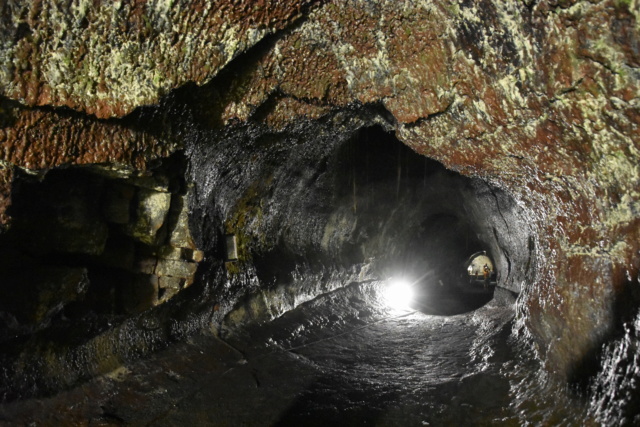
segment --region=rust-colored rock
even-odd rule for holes
[[[64,106],[104,118],[126,115],[138,106],[157,103],[160,96],[187,82],[205,83],[238,54],[256,44],[265,36],[289,25],[301,16],[301,12],[311,1],[223,1],[169,2],[161,0],[142,1],[90,2],[79,0],[64,2],[35,0],[4,5],[1,11],[0,30],[4,41],[0,45],[0,94],[32,106]]]
[[[103,121],[68,113],[15,108],[13,114],[11,126],[0,128],[0,157],[4,161],[23,168],[33,170],[44,170],[64,165],[112,163],[127,168],[145,169],[147,161],[154,158],[167,156],[171,151],[168,145],[163,147],[159,140],[148,132],[125,128],[121,123],[114,121]]]

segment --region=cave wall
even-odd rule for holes
[[[240,168],[238,174],[253,173],[246,157],[234,157],[230,138],[237,134],[276,157],[280,142],[261,139],[265,134],[290,144],[335,125],[354,129],[380,122],[414,150],[466,176],[481,179],[507,194],[527,217],[527,251],[536,250],[535,275],[520,283],[519,327],[534,339],[550,370],[567,375],[620,324],[619,301],[637,290],[640,261],[640,146],[638,128],[639,6],[637,0],[426,2],[414,1],[220,2],[215,5],[157,1],[100,3],[48,1],[6,2],[0,13],[0,93],[3,97],[0,109],[0,216],[6,227],[10,222],[11,189],[16,170],[36,172],[74,164],[108,163],[116,168],[144,171],[174,151],[186,148],[189,153],[219,149]],[[243,194],[231,194],[213,224],[223,230],[234,215]],[[330,145],[344,130],[326,130],[327,138],[313,138],[317,143]],[[259,210],[244,210],[247,224],[258,220]],[[194,167],[193,180],[205,180]],[[219,245],[217,240],[200,245]]]

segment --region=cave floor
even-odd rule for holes
[[[509,297],[496,299],[479,310],[454,316],[434,316],[411,310],[390,310],[376,302],[372,292],[352,287],[317,298],[266,324],[223,331],[225,342],[212,335],[198,336],[106,375],[52,397],[25,400],[3,405],[0,410],[0,421],[6,424],[65,425],[227,425],[232,426],[309,425],[522,425],[524,396],[515,389],[531,380],[532,365],[521,369],[510,340],[514,307]],[[544,403],[528,404],[527,421],[548,423],[560,420],[569,413],[563,410],[540,410]]]

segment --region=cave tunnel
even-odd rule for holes
[[[33,348],[56,347],[54,367],[34,361],[28,371],[34,380],[31,391],[24,389],[24,372],[5,374],[5,397],[20,409],[21,396],[75,393],[74,384],[89,380],[99,368],[89,356],[99,345],[112,356],[99,355],[100,363],[116,365],[122,333],[133,346],[147,342],[135,333],[136,328],[153,334],[158,349],[181,340],[185,329],[203,327],[202,319],[188,314],[213,304],[220,323],[217,334],[233,352],[205,339],[197,345],[223,358],[235,377],[234,358],[256,359],[257,370],[302,369],[286,360],[272,361],[261,346],[293,349],[350,337],[356,347],[367,346],[371,337],[357,335],[370,327],[382,335],[403,336],[405,327],[393,323],[399,317],[424,333],[436,333],[440,319],[473,316],[476,312],[495,323],[483,333],[498,337],[513,313],[521,281],[526,280],[534,255],[521,211],[509,195],[481,180],[467,178],[414,151],[378,124],[345,132],[328,146],[309,133],[292,141],[271,135],[251,136],[239,144],[236,135],[229,140],[234,147],[196,143],[190,152],[175,154],[145,176],[122,175],[106,169],[75,167],[53,170],[42,177],[20,176],[11,210],[15,223],[2,239],[4,272],[3,331],[6,363],[15,366],[24,356],[24,342]],[[334,382],[338,395],[353,387],[365,402],[382,399],[376,409],[359,408],[351,421],[384,417],[393,399],[369,393],[369,387],[351,375],[346,383],[323,369],[305,380],[303,394],[316,398],[292,402],[288,392],[276,392],[278,402],[269,416],[285,423],[303,421],[300,414],[340,410],[340,406],[315,383]],[[495,274],[489,287],[469,279],[466,262],[478,251],[495,260]],[[400,348],[398,367],[418,376],[403,350],[421,344],[414,331],[400,345],[381,342],[380,353],[372,352],[371,364]],[[459,331],[468,346],[477,326],[463,328],[456,319],[440,345],[452,352],[453,365],[468,363],[468,355],[455,351]],[[398,278],[409,282],[414,296],[402,308],[391,305],[386,293]],[[228,236],[234,236],[236,259],[228,260],[226,244]],[[11,291],[23,280],[29,298],[50,297],[34,301]],[[239,389],[230,393],[231,404],[245,394]],[[403,387],[392,379],[388,385],[404,396]],[[299,406],[300,410],[283,411],[284,402]],[[379,367],[359,372],[366,377],[377,374]],[[60,282],[65,294],[51,295]],[[336,414],[320,417],[323,422],[335,420]],[[172,344],[167,350],[170,354],[184,344]],[[68,359],[79,357],[85,361],[68,365]],[[25,262],[30,265],[30,275],[23,275]],[[487,315],[486,305],[500,314]],[[234,414],[229,419],[244,420],[244,415]],[[182,349],[189,360],[193,351]],[[194,206],[187,219],[187,204]]]
[[[251,426],[402,425],[640,425],[640,276],[640,177],[638,1],[348,1],[205,2],[25,0],[0,6],[0,425],[246,425]]]
[[[333,188],[322,187],[310,190],[314,205],[305,207],[304,217],[311,208],[327,213],[330,218],[339,216],[349,234],[340,236],[339,262],[348,267],[369,263],[380,279],[401,279],[411,282],[416,292],[415,304],[423,311],[433,314],[450,314],[478,307],[490,300],[494,287],[479,293],[475,281],[469,281],[463,264],[472,253],[490,248],[505,253],[498,236],[489,231],[500,217],[493,216],[501,209],[508,210],[507,206],[498,206],[496,200],[486,199],[482,192],[499,192],[478,180],[474,181],[446,169],[436,162],[414,152],[380,127],[369,127],[358,131],[344,143],[337,147],[328,162],[326,173]],[[513,215],[513,229],[523,228]],[[501,262],[511,262],[502,256]],[[508,200],[507,195],[501,195],[501,199]]]
[[[206,188],[195,187],[196,205],[203,208],[196,212],[196,224],[207,224],[214,217],[219,225],[196,233],[199,247],[210,245],[209,258],[218,261],[224,258],[223,235],[231,233],[238,242],[239,260],[226,264],[232,279],[222,292],[244,292],[242,310],[232,310],[228,317],[241,316],[248,321],[275,317],[309,298],[333,289],[342,281],[402,279],[412,282],[416,292],[415,304],[424,312],[432,314],[454,314],[478,308],[490,300],[496,287],[517,294],[527,275],[536,275],[532,268],[535,254],[523,213],[509,195],[479,179],[466,178],[413,151],[380,126],[368,126],[343,135],[328,148],[308,134],[302,142],[259,142],[258,147],[268,144],[278,144],[280,149],[275,158],[271,152],[255,152],[252,144],[239,144],[233,139],[233,156],[238,159],[251,159],[250,172],[240,171],[235,163],[207,152],[210,148],[198,147],[192,156],[196,164],[192,170],[194,182],[207,182]],[[465,263],[472,254],[484,250],[495,262],[490,287],[469,279]],[[246,284],[240,285],[238,272],[254,274],[257,280],[247,286],[260,288],[257,293],[246,292]]]
[[[102,404],[99,409],[82,403],[80,417],[130,423],[147,422],[174,407],[161,423],[209,424],[213,419],[257,425],[283,425],[454,423],[512,417],[519,400],[535,403],[535,417],[546,417],[550,410],[545,396],[559,384],[539,381],[537,361],[529,356],[529,347],[511,341],[518,296],[538,277],[536,238],[528,219],[532,214],[508,192],[480,178],[463,176],[401,143],[388,123],[376,124],[377,112],[363,111],[370,122],[334,131],[331,123],[283,134],[243,130],[223,137],[192,122],[189,146],[161,161],[143,174],[100,166],[56,168],[43,175],[18,174],[10,210],[14,224],[0,239],[3,300],[0,304],[4,370],[2,376],[3,416],[9,420],[51,420],[48,409],[75,400],[87,386]],[[584,409],[571,393],[555,411],[578,413]],[[161,400],[149,399],[148,381],[168,393]],[[511,394],[513,381],[528,385],[532,392]],[[510,362],[519,366],[511,378],[500,369]],[[68,422],[64,413],[51,422]],[[229,236],[235,242],[229,257]]]
[[[31,356],[23,348],[54,348],[53,362],[43,363],[33,359],[27,371],[4,371],[4,398],[10,402],[7,418],[17,417],[33,399],[52,394],[64,402],[104,367],[118,367],[123,335],[133,348],[149,344],[164,350],[142,358],[135,367],[162,386],[167,371],[179,377],[194,374],[193,355],[210,353],[212,359],[205,361],[208,392],[227,407],[226,421],[291,425],[334,422],[409,423],[422,419],[461,421],[457,405],[439,407],[428,414],[411,393],[411,386],[426,390],[431,402],[440,402],[462,393],[472,393],[463,401],[478,408],[492,407],[492,417],[508,404],[508,379],[479,365],[483,352],[495,352],[498,358],[515,358],[507,338],[522,286],[535,278],[536,253],[526,213],[509,194],[478,178],[467,178],[412,150],[381,125],[369,125],[337,134],[305,133],[295,136],[235,134],[215,145],[201,142],[212,135],[204,129],[189,149],[162,162],[145,176],[127,175],[100,168],[71,167],[51,171],[43,177],[21,176],[11,210],[16,222],[0,243],[11,255],[3,258],[4,281],[3,326],[6,365],[15,366]],[[112,416],[135,423],[147,416],[130,408],[122,393],[96,390],[107,401],[115,400]],[[197,398],[189,402],[174,396],[179,408],[169,418],[175,423],[196,414],[206,420],[211,414]],[[469,267],[479,260],[492,266],[488,279],[469,274]],[[142,398],[142,382],[126,375],[122,386]],[[397,305],[393,287],[403,280],[412,295]],[[200,329],[213,328],[214,334],[183,342],[185,337]],[[174,390],[177,396],[201,386],[198,381]],[[11,291],[23,280],[30,299]],[[227,237],[234,237],[234,259],[228,259]],[[161,405],[144,400],[144,409],[156,414]],[[242,411],[245,399],[260,409],[249,413]],[[279,373],[283,368],[296,374],[293,382]],[[61,286],[65,293],[51,296],[51,289]],[[30,264],[30,275],[23,275],[24,263]],[[299,358],[316,364],[311,371]],[[248,371],[252,391],[246,393]],[[474,375],[462,376],[470,365]],[[167,369],[151,372],[158,363]],[[534,381],[523,373],[519,381]]]

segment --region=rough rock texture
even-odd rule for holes
[[[97,120],[91,117],[64,110],[27,109],[15,103],[0,98],[0,138],[1,178],[0,191],[0,227],[4,226],[11,220],[6,211],[11,202],[11,182],[13,175],[13,168],[16,167],[36,173],[45,173],[51,168],[90,164],[103,164],[126,175],[134,171],[145,171],[149,166],[170,155],[179,145],[179,141],[174,137],[168,137],[162,126],[152,125],[142,129],[139,124],[132,121]],[[162,122],[164,118],[160,116],[149,119],[151,123]]]
[[[588,369],[595,352],[637,312],[640,259],[640,69],[640,6],[637,0],[432,2],[380,0],[315,2],[307,9],[296,2],[220,2],[216,7],[180,2],[122,2],[98,4],[50,1],[5,4],[0,15],[0,94],[28,106],[67,106],[79,112],[12,107],[12,115],[0,110],[1,171],[0,176],[0,218],[5,224],[13,166],[39,171],[67,163],[113,163],[142,168],[146,159],[166,155],[184,143],[195,153],[218,144],[231,172],[228,177],[198,175],[200,191],[216,193],[208,184],[250,173],[255,183],[223,198],[214,222],[197,225],[199,235],[213,236],[206,250],[215,255],[224,228],[261,227],[261,193],[295,186],[295,178],[272,182],[252,168],[250,152],[276,163],[281,150],[333,126],[342,130],[314,139],[321,143],[378,122],[415,150],[466,176],[480,178],[505,192],[527,216],[528,251],[537,253],[534,272],[520,282],[520,329],[533,338],[549,369],[571,379]],[[190,82],[200,85],[209,81],[205,86],[185,85],[156,108],[161,120],[145,121],[142,109],[135,119],[144,125],[134,128],[128,120],[101,121],[84,116],[119,117],[143,105],[159,103],[159,96]],[[258,232],[239,249],[247,254],[264,244]],[[252,148],[235,152],[228,139],[237,134]],[[231,284],[244,274],[247,283],[257,279],[250,269],[229,278]],[[234,294],[225,286],[219,299]],[[262,234],[273,237],[279,234],[265,228]],[[199,193],[195,200],[211,200]]]
[[[116,176],[108,169],[94,167],[85,169],[52,170],[41,182],[23,176],[15,192],[15,200],[12,209],[16,217],[10,229],[4,233],[0,246],[3,253],[0,268],[3,278],[1,290],[9,295],[2,303],[3,316],[18,316],[25,306],[28,311],[50,312],[53,308],[57,312],[65,308],[64,317],[73,319],[82,317],[82,313],[91,310],[108,315],[140,312],[166,301],[193,282],[197,262],[202,260],[202,253],[196,249],[184,218],[187,214],[186,189],[161,173],[139,177]],[[21,322],[26,329],[38,330],[47,326],[52,316],[38,315]],[[80,284],[83,291],[74,299],[67,288]],[[58,298],[55,291],[56,277],[61,277]],[[71,307],[66,303],[77,299],[78,303]],[[15,333],[9,327],[5,334]]]
[[[127,126],[120,122],[104,121],[62,110],[51,111],[26,109],[13,103],[4,102],[0,109],[0,152],[3,162],[29,170],[46,170],[63,165],[94,164],[113,164],[122,169],[132,169],[145,170],[148,161],[167,156],[173,151],[175,144],[164,143],[160,135]]]
[[[184,163],[174,157],[166,160],[151,173],[135,174],[100,166],[73,167],[51,171],[40,179],[17,173],[12,210],[14,217],[11,226],[0,238],[0,292],[3,296],[0,306],[0,340],[3,344],[2,361],[6,368],[0,375],[0,392],[3,400],[32,393],[36,386],[39,393],[55,390],[116,367],[123,361],[162,346],[197,325],[202,329],[206,325],[194,315],[194,301],[189,304],[189,324],[181,324],[180,294],[190,291],[197,265],[203,258],[203,253],[196,249],[186,220],[188,189],[181,176]],[[169,327],[158,330],[162,316],[167,317],[176,330]]]
[[[48,1],[8,2],[3,5],[0,53],[0,94],[18,100],[27,105],[65,106],[104,118],[124,115],[141,105],[157,103],[160,96],[172,89],[188,82],[205,83],[233,58],[259,41],[265,36],[294,22],[308,1],[275,1],[193,2],[160,0],[137,2],[92,2],[85,0],[73,0],[60,3]]]

